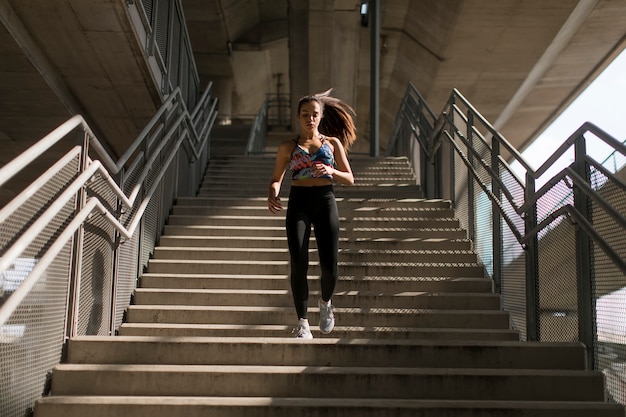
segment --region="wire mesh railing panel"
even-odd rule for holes
[[[48,372],[58,363],[63,343],[67,303],[67,293],[70,274],[69,256],[72,241],[66,243],[56,258],[52,260],[43,273],[33,272],[64,225],[71,220],[76,199],[70,198],[60,209],[57,214],[27,246],[13,263],[0,277],[3,287],[2,303],[6,302],[26,280],[34,284],[30,291],[0,328],[0,416],[24,416],[36,398],[40,397],[44,389]],[[50,208],[52,200],[62,194],[75,177],[78,165],[78,158],[74,157],[60,170],[48,178],[45,184],[2,224],[3,235],[2,248],[8,248],[19,239],[29,235],[27,231],[46,210]]]
[[[500,203],[502,217],[501,222],[502,239],[500,243],[502,252],[500,260],[494,260],[494,262],[500,262],[502,279],[500,283],[500,290],[502,297],[503,308],[510,313],[513,328],[519,331],[522,340],[527,340],[526,316],[526,278],[525,251],[515,234],[524,232],[524,219],[517,214],[517,208],[524,202],[524,190],[512,173],[500,162],[500,180],[504,188],[508,190],[511,197],[501,196]]]
[[[168,53],[169,31],[170,5],[169,0],[156,0],[157,11],[156,16],[156,24],[154,28],[156,36],[156,44],[161,57],[166,64],[168,61]]]
[[[593,226],[600,237],[606,241],[609,246],[615,250],[617,256],[622,259],[626,259],[626,239],[624,239],[624,233],[626,229],[623,222],[616,218],[612,211],[618,216],[626,217],[626,184],[621,182],[618,177],[609,177],[603,172],[592,166],[590,174],[592,187],[596,190],[599,196],[610,208],[609,210],[597,201],[593,201],[591,206]],[[623,285],[626,285],[626,278],[623,274],[618,281]],[[593,265],[597,270],[602,268],[602,265]],[[596,277],[597,284],[602,276]]]
[[[106,153],[80,115],[73,117],[40,141],[36,149],[39,157],[51,146],[58,144],[78,128],[84,145],[74,147],[17,197],[0,210],[0,254],[2,291],[0,295],[0,416],[21,417],[30,413],[35,402],[48,389],[47,378],[53,367],[59,363],[66,338],[78,335],[110,335],[118,330],[142,269],[146,266],[170,209],[177,196],[190,194],[179,193],[179,168],[186,172],[188,183],[198,184],[202,178],[188,178],[204,170],[192,165],[207,161],[210,124],[206,124],[201,135],[187,128],[193,122],[178,89],[164,104],[141,135],[116,164]],[[4,184],[28,166],[31,155],[26,153],[0,169],[0,184]],[[199,105],[198,120],[215,120],[215,105],[208,105],[210,86]],[[184,145],[186,152],[179,152]]]
[[[142,0],[141,2],[143,6],[143,9],[147,18],[148,22],[152,22],[153,16],[153,4],[155,0]]]
[[[604,373],[606,390],[608,399],[626,405],[626,391],[624,387],[624,380],[626,357],[626,323],[624,319],[626,315],[626,284],[624,284],[624,275],[606,255],[601,249],[595,246],[594,255],[596,274],[595,292],[598,296],[595,303],[595,324],[597,332],[597,343],[594,350],[595,356],[594,368],[600,370]]]
[[[79,305],[76,331],[78,335],[109,335],[110,311],[113,263],[113,252],[115,244],[114,228],[101,216],[94,216],[84,225],[82,247],[82,256],[79,292]]]
[[[125,310],[130,303],[131,297],[137,285],[138,269],[138,260],[139,234],[136,230],[131,239],[122,239],[118,247],[117,274],[116,298],[114,324],[114,331],[118,331],[122,323]]]
[[[159,224],[165,224],[166,221],[174,202],[177,189],[176,185],[177,181],[177,173],[178,167],[176,163],[176,158],[167,168],[165,175],[161,181],[163,190],[162,197],[161,214]]]
[[[184,77],[180,77],[181,71],[182,69],[179,64],[180,63],[181,47],[182,42],[181,37],[181,23],[179,18],[173,18],[171,24],[172,25],[171,32],[171,47],[169,52],[170,56],[169,55],[170,62],[168,66],[170,70],[168,71],[169,81],[172,86],[176,86],[181,85],[180,80]],[[178,17],[176,12],[175,15]]]
[[[471,129],[471,134],[470,141],[475,152],[472,159],[475,175],[478,179],[473,178],[474,184],[473,189],[474,194],[473,199],[475,208],[474,229],[474,242],[475,250],[489,277],[493,277],[493,204],[486,192],[492,192],[491,177],[489,170],[491,167],[491,151],[482,138],[478,133]]]
[[[452,160],[452,164],[454,171],[454,191],[453,200],[455,213],[460,222],[460,226],[467,232],[470,228],[470,213],[468,188],[470,176],[469,171],[464,162],[463,158],[454,151],[451,156]],[[463,144],[457,137],[457,146],[462,149]]]
[[[511,229],[502,221],[502,257],[501,261],[502,269],[501,295],[503,308],[510,313],[513,328],[519,331],[521,340],[527,340],[526,277],[525,253]]]
[[[45,389],[47,380],[52,369],[59,363],[64,339],[65,316],[69,273],[68,261],[72,242],[68,242],[60,253],[5,324],[0,327],[0,416],[25,416],[31,410],[35,400],[41,396]],[[34,257],[22,257],[19,262],[24,269],[32,269],[38,260]]]
[[[184,17],[180,0],[143,0],[139,2],[126,2],[128,7],[138,14],[140,23],[134,26],[141,39],[145,39],[146,58],[157,64],[150,67],[163,95],[167,96],[179,86],[188,109],[193,109],[198,102],[199,80]]]
[[[575,235],[576,229],[569,219],[564,218],[551,228],[544,229],[541,237],[538,241],[539,267],[537,296],[538,296],[539,327],[540,341],[578,341],[579,332],[578,325],[579,321],[578,312],[578,295]]]
[[[42,187],[38,189],[27,197],[20,206],[20,210],[15,210],[7,216],[5,220],[0,223],[0,247],[4,249],[0,252],[0,256],[4,255],[4,250],[13,244],[52,203],[56,194],[72,181],[78,171],[79,156],[77,152],[71,152],[76,156],[68,155],[71,159],[63,169],[59,172],[55,171],[49,175],[46,186]]]
[[[493,213],[491,201],[483,190],[476,183],[475,188],[475,203],[476,207],[475,214],[475,226],[476,230],[474,240],[474,246],[480,262],[485,268],[487,276],[493,277]]]
[[[161,190],[158,186],[144,213],[142,220],[141,254],[141,263],[142,269],[146,267],[154,249],[155,243],[159,236],[160,226],[158,223],[161,197]]]
[[[626,357],[626,299],[626,275],[598,244],[593,247],[593,263],[595,279],[593,289],[595,297],[595,325],[597,336],[597,344],[595,348],[595,368],[604,371],[607,396],[611,400],[626,405],[626,392],[624,388],[624,380]],[[604,201],[621,216],[626,216],[626,192],[624,183],[619,180],[624,178],[623,172],[626,165],[626,156],[615,151],[602,165],[609,171],[605,173],[592,164],[590,171],[590,183]],[[626,259],[626,243],[624,226],[602,206],[594,201],[591,206],[593,225],[598,234],[613,248],[621,259]],[[609,173],[617,173],[617,177],[610,176]]]

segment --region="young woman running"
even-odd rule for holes
[[[275,165],[269,188],[268,199],[268,209],[275,214],[283,210],[279,193],[286,170],[290,170],[292,180],[286,216],[286,228],[290,259],[290,282],[298,323],[295,329],[296,338],[313,339],[309,324],[307,311],[309,291],[307,277],[309,240],[312,224],[315,232],[321,270],[321,296],[318,302],[320,313],[319,332],[326,334],[331,332],[335,322],[331,300],[338,278],[337,261],[338,257],[339,225],[338,212],[333,189],[333,181],[345,185],[353,185],[354,179],[346,151],[356,138],[356,131],[353,118],[355,114],[350,106],[338,99],[330,96],[330,90],[323,93],[302,97],[299,102],[297,115],[300,128],[300,135],[293,140],[282,143],[278,148]]]

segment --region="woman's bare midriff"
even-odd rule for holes
[[[329,178],[305,178],[307,179],[292,180],[291,186],[304,187],[314,187],[319,186],[332,185],[332,180]]]

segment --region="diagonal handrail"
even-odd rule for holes
[[[209,85],[192,115],[188,113],[178,87],[170,96],[118,162],[114,162],[81,115],[74,116],[0,169],[0,187],[74,130],[80,128],[88,139],[83,147],[91,145],[97,152],[101,160],[93,160],[87,156],[85,165],[80,173],[29,227],[8,247],[2,249],[3,255],[0,259],[0,274],[4,273],[37,237],[66,204],[98,174],[106,183],[108,188],[125,208],[132,208],[139,195],[139,186],[135,186],[128,196],[124,193],[124,184],[117,184],[111,177],[123,170],[131,155],[136,154],[137,159],[144,157],[143,153],[138,151],[151,139],[149,135],[161,121],[163,115],[177,107],[180,114],[173,123],[167,126],[167,131],[139,177],[138,185],[143,182],[161,149],[177,134],[172,150],[179,149],[185,141],[192,152],[192,160],[198,158],[209,138],[208,134],[216,117],[216,100],[209,95],[213,84]],[[130,238],[136,231],[145,210],[177,152],[171,151],[154,179],[150,188],[143,192],[142,199],[129,224],[125,226],[120,220],[120,212],[112,211],[94,197],[90,197],[75,213],[71,222],[64,228],[17,290],[0,307],[0,325],[4,325],[41,277],[42,273],[80,226],[94,212],[98,212],[125,238]],[[53,172],[57,172],[73,158],[81,154],[87,155],[88,150],[76,145],[72,149],[21,193],[0,210],[0,222],[4,222],[11,214],[20,209],[21,205],[41,188]]]
[[[539,248],[539,240],[553,222],[564,217],[568,219],[576,226],[575,245],[579,339],[587,346],[588,366],[593,367],[596,356],[595,321],[592,290],[596,273],[590,257],[595,256],[591,246],[592,241],[616,269],[626,276],[626,261],[619,252],[621,245],[615,243],[616,237],[626,233],[626,218],[621,210],[601,194],[599,186],[591,184],[591,172],[602,175],[610,185],[613,194],[626,195],[626,185],[617,175],[593,159],[586,151],[590,135],[606,144],[619,154],[626,157],[626,146],[593,123],[587,122],[578,127],[537,170],[487,121],[458,90],[454,89],[439,116],[435,117],[425,101],[413,85],[409,83],[398,113],[389,143],[392,153],[404,148],[403,141],[417,141],[418,145],[423,183],[438,185],[424,187],[428,198],[461,197],[467,212],[460,213],[467,223],[468,234],[471,240],[478,233],[487,234],[484,230],[476,232],[474,223],[478,217],[491,219],[491,236],[486,250],[493,260],[490,271],[497,290],[502,289],[504,250],[502,246],[502,227],[507,227],[521,249],[518,253],[524,257],[526,329],[528,340],[540,340],[539,327],[539,254],[545,252]],[[573,149],[575,157],[573,162],[536,189],[536,181],[567,153]],[[562,183],[573,191],[565,198],[558,198],[559,204],[550,208],[543,201],[550,201],[556,187]],[[602,222],[611,225],[612,236],[604,236],[594,221],[594,216],[602,216]],[[456,181],[455,158],[461,161],[466,171],[460,174],[464,182]],[[477,191],[488,198],[491,206],[478,207],[476,200]],[[510,166],[513,161],[517,161],[526,173],[522,179]],[[440,162],[449,157],[448,166]],[[457,182],[462,189],[455,189]],[[539,208],[542,216],[539,222]]]

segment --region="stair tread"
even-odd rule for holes
[[[215,260],[211,259],[196,259],[192,260],[186,259],[165,259],[155,258],[150,260],[151,264],[165,263],[172,264],[217,264],[221,265],[226,264],[241,264],[264,265],[281,265],[288,264],[289,260],[260,260],[224,259]],[[389,266],[397,267],[412,266],[416,267],[449,266],[461,267],[470,266],[481,266],[478,262],[411,262],[389,261],[373,261],[359,262],[339,261],[338,266],[357,265],[362,265],[366,266],[370,265]],[[308,263],[311,266],[319,264],[318,261],[312,260]]]
[[[309,340],[305,343],[329,347],[341,345],[348,346],[378,346],[409,347],[443,347],[473,349],[477,347],[486,348],[517,348],[546,350],[551,349],[574,349],[579,350],[584,349],[584,345],[579,342],[496,341],[486,341],[482,340],[472,341],[465,341],[451,340],[445,341],[423,340],[352,338],[339,338],[325,337]],[[303,341],[295,338],[253,337],[178,337],[144,336],[76,336],[72,340],[76,342],[109,343],[127,343],[131,342],[144,343],[195,344],[203,345],[208,344],[258,345],[269,346],[273,345],[299,347],[303,345]],[[280,329],[286,326],[272,326]]]
[[[97,371],[101,370],[113,373],[196,373],[201,372],[205,373],[232,374],[242,373],[247,374],[315,374],[388,375],[412,375],[469,376],[496,377],[503,376],[508,377],[513,375],[530,377],[543,376],[580,377],[597,378],[602,376],[602,372],[586,370],[552,369],[481,368],[448,368],[398,367],[376,366],[372,367],[350,366],[273,365],[238,365],[204,364],[125,364],[121,366],[117,364],[89,364],[63,363],[54,368],[58,371],[76,372],[81,371]],[[316,339],[312,340],[300,341],[300,343],[314,343]]]
[[[552,408],[587,409],[594,410],[599,407],[603,409],[621,409],[620,405],[601,402],[583,401],[529,401],[507,400],[457,400],[439,399],[435,400],[423,399],[354,398],[315,398],[293,397],[251,397],[241,396],[233,397],[183,396],[177,397],[163,396],[56,396],[44,397],[40,401],[50,403],[69,403],[82,404],[86,403],[99,404],[114,404],[123,403],[128,404],[168,406],[194,405],[198,404],[212,406],[222,405],[241,406],[247,405],[294,407],[307,406],[313,407],[326,406],[370,407],[429,408],[478,408],[503,409],[522,408],[535,409]]]
[[[380,332],[398,333],[403,332],[417,332],[421,333],[428,332],[441,332],[452,333],[456,332],[471,333],[484,333],[485,331],[497,333],[517,333],[514,330],[497,328],[492,329],[454,328],[424,328],[408,327],[386,326],[344,326],[336,325],[333,331],[335,333],[344,331],[357,332],[363,332],[371,329]],[[291,331],[294,326],[284,325],[254,324],[216,324],[210,323],[206,324],[200,323],[196,324],[192,323],[140,323],[125,323],[121,326],[150,328],[154,327],[165,328],[183,328],[216,329],[262,329],[285,330]],[[288,337],[284,340],[290,340],[295,339],[292,337]],[[393,338],[394,341],[405,340]],[[201,336],[190,336],[193,337],[203,337]],[[314,324],[311,328],[315,329]],[[370,340],[379,340],[371,338]],[[234,337],[230,335],[228,338]]]
[[[500,310],[458,310],[442,309],[420,308],[399,308],[371,307],[362,307],[357,308],[349,307],[333,307],[336,314],[350,314],[361,313],[365,311],[369,313],[373,313],[381,315],[386,314],[398,314],[398,313],[415,315],[424,314],[431,314],[456,315],[465,316],[473,314],[488,315],[508,315],[508,313]],[[206,311],[215,311],[266,312],[292,311],[294,307],[248,306],[207,306],[185,305],[168,305],[159,304],[155,305],[131,305],[128,309],[137,310],[183,310]],[[317,311],[318,307],[310,307],[309,311]]]
[[[367,249],[345,248],[340,248],[338,253],[349,254],[474,254],[473,250],[457,249]],[[250,247],[223,247],[217,246],[213,247],[157,246],[154,251],[206,252],[245,252],[243,253],[253,252],[288,253],[288,248],[284,247],[278,248]],[[308,250],[316,253],[316,248],[312,248]]]
[[[463,277],[421,276],[417,277],[388,275],[389,276],[379,276],[365,275],[357,277],[345,276],[340,275],[339,280],[352,281],[403,281],[426,282],[440,281],[455,282],[492,282],[489,278],[481,277]],[[288,278],[288,274],[232,274],[192,273],[149,272],[144,272],[141,277],[147,278],[151,277],[194,278],[232,278],[251,279],[255,278],[284,280]],[[309,274],[310,278],[317,280],[318,276]]]
[[[333,296],[339,298],[348,297],[370,297],[374,296],[379,297],[387,296],[392,297],[413,297],[417,296],[424,297],[453,297],[457,298],[474,297],[487,297],[500,298],[499,294],[492,293],[470,292],[461,292],[457,293],[439,292],[409,291],[384,293],[384,291],[368,291],[336,290]],[[137,288],[134,292],[145,293],[184,293],[207,294],[243,294],[266,295],[290,295],[289,289],[227,289],[215,288],[206,289],[200,288]],[[316,294],[316,291],[311,290],[310,294]]]

